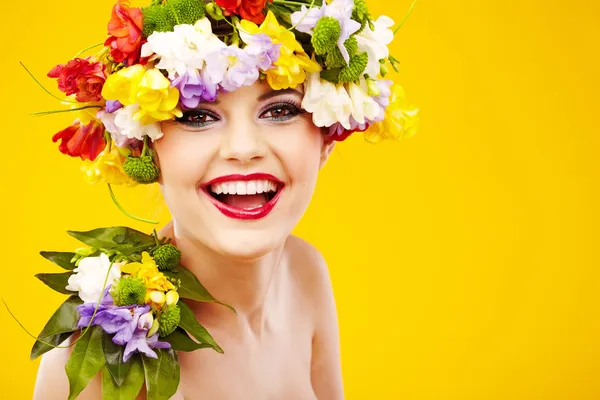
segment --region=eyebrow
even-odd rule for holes
[[[293,94],[298,96],[302,98],[304,96],[302,93],[295,89],[289,88],[281,90],[275,90],[265,93],[258,97],[258,101],[263,101],[271,98],[277,96],[287,94]]]

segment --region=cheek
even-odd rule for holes
[[[212,150],[213,146],[209,143],[210,137],[204,136],[196,132],[191,132],[180,130],[170,124],[163,127],[164,136],[155,142],[154,146],[161,171],[161,182],[166,190],[176,190],[195,185],[206,172],[212,158]]]

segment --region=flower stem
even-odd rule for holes
[[[293,1],[283,0],[274,0],[273,3],[273,4],[292,5],[302,6],[306,6],[309,4],[307,3],[297,2]]]
[[[411,13],[414,7],[418,0],[414,0],[401,23],[399,25],[394,31],[394,36],[403,25],[406,21]]]
[[[71,109],[63,110],[56,110],[37,112],[31,113],[30,115],[38,116],[42,116],[49,115],[57,113],[64,113],[69,112],[78,111],[86,109],[95,108],[101,109],[104,107],[100,106],[92,105],[87,105],[89,106],[85,106]]]
[[[289,28],[288,31],[290,31],[294,29],[300,24],[301,24],[310,11],[310,10],[313,6],[315,2],[315,0],[312,0],[307,10],[307,11],[297,23]]]
[[[116,198],[116,197],[112,189],[111,183],[107,183],[108,187],[111,198],[119,210],[128,217],[138,221],[156,225],[160,222],[158,221],[150,220],[135,216],[125,210],[120,204]]]
[[[54,98],[62,102],[65,101],[72,103],[76,103],[78,102],[74,101],[66,99],[62,99],[57,96],[53,94],[40,83],[36,78],[27,68],[22,62],[19,62],[20,64],[35,82],[48,94]]]
[[[87,47],[83,49],[74,56],[73,58],[77,58],[81,55],[87,51],[92,49],[96,47],[98,47],[104,44],[105,43],[101,42]]]

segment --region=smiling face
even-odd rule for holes
[[[266,254],[284,241],[305,211],[312,196],[319,171],[333,147],[333,142],[325,138],[318,127],[314,125],[310,114],[301,109],[302,93],[292,89],[273,91],[266,83],[256,83],[233,92],[220,94],[215,103],[202,103],[195,109],[184,112],[182,119],[162,123],[164,136],[154,144],[161,170],[160,182],[165,199],[179,232],[219,253],[242,258],[254,258]]]

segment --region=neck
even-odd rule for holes
[[[273,251],[257,258],[250,259],[234,258],[216,252],[181,232],[175,226],[174,233],[176,244],[183,254],[181,263],[193,273],[212,296],[221,302],[231,306],[236,310],[238,318],[245,317],[257,329],[262,329],[268,305],[273,304],[267,300],[274,294],[271,289],[279,274],[283,244]],[[207,303],[197,304],[196,310],[207,318],[221,319],[234,315],[229,309],[219,304]]]

